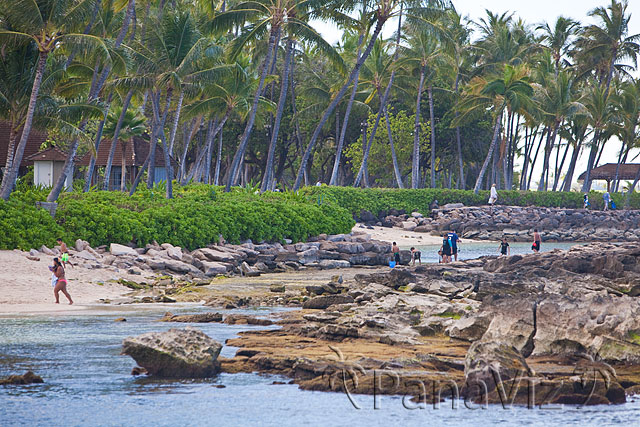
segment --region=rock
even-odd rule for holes
[[[22,375],[11,375],[4,378],[0,378],[0,385],[24,385],[38,383],[44,383],[43,379],[39,376],[35,374],[31,371],[29,371]]]
[[[28,255],[27,254],[26,258],[32,261],[36,261],[36,262],[40,261],[40,258],[36,256]]]
[[[138,254],[135,249],[122,245],[114,243],[111,243],[110,248],[110,253],[115,256],[121,256],[126,255],[137,256]]]
[[[164,261],[165,268],[174,272],[181,273],[189,273],[197,275],[201,274],[200,270],[194,266],[183,262],[172,259],[168,259]]]
[[[201,261],[202,266],[202,270],[207,277],[212,277],[218,275],[222,275],[227,273],[227,265],[221,263],[215,262]]]
[[[348,304],[354,302],[354,298],[349,295],[323,295],[312,298],[308,300],[303,303],[303,309],[325,309],[332,305],[339,304]]]
[[[243,324],[265,326],[269,326],[273,324],[272,320],[259,318],[252,316],[240,314],[231,314],[226,316],[223,322],[230,325],[239,324]]]
[[[204,313],[189,315],[175,315],[167,311],[164,316],[160,321],[165,322],[197,323],[203,323],[222,322],[223,318],[222,313]]]
[[[122,317],[114,319],[114,322],[124,322],[128,321],[125,319],[127,318]]]
[[[166,248],[167,256],[172,259],[179,261],[183,261],[183,256],[182,249],[179,247],[175,247],[171,246],[171,247]]]
[[[447,332],[450,337],[464,340],[472,342],[480,339],[484,334],[489,326],[490,320],[485,316],[476,314],[463,317],[452,324],[447,330]]]
[[[89,242],[79,239],[78,238],[75,242],[75,248],[77,252],[81,252],[90,248],[90,246]]]
[[[83,250],[74,255],[75,258],[83,259],[85,260],[92,261],[96,261],[96,258],[92,253],[85,249],[86,250]]]
[[[465,207],[463,203],[448,203],[450,204],[445,204],[442,208],[442,209],[449,210],[461,208]]]
[[[56,254],[57,253],[53,250],[44,245],[42,245],[38,251],[48,256],[55,256]]]
[[[139,366],[143,367],[150,375],[162,377],[177,378],[202,378],[214,376],[219,372],[220,366],[217,360],[222,345],[197,329],[187,327],[183,329],[170,329],[165,332],[153,332],[134,337],[129,337],[124,340],[122,354],[131,356]]]
[[[402,228],[407,231],[413,231],[417,227],[417,223],[413,221],[406,221],[402,222]]]
[[[285,286],[284,284],[272,284],[269,289],[270,289],[270,292],[278,293],[282,293],[286,291]]]
[[[34,258],[39,257],[40,254],[39,251],[35,250],[36,249],[32,249],[29,251],[29,255]]]
[[[247,262],[242,262],[241,266],[240,264],[240,269],[243,275],[249,277],[257,277],[261,275],[261,272],[248,265]]]
[[[321,269],[330,269],[347,268],[351,267],[351,265],[349,261],[343,260],[322,260],[318,263]]]
[[[413,212],[412,211],[411,216],[414,218],[418,219],[423,217],[423,215],[421,213],[417,212]]]
[[[219,262],[236,263],[236,258],[231,253],[225,252],[217,248],[203,248],[195,250],[192,254],[193,257],[202,261],[209,260],[207,261]]]
[[[532,371],[524,358],[514,347],[504,343],[498,342],[493,342],[475,341],[468,350],[465,360],[464,375],[465,373],[467,394],[473,397],[478,392],[482,395],[484,386],[486,386],[486,390],[490,392],[503,382],[518,378],[529,377],[533,375]]]

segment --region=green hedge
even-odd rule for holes
[[[322,187],[309,187],[302,189],[303,194],[316,199],[333,203],[346,209],[354,216],[359,216],[362,210],[370,211],[375,215],[391,209],[402,210],[409,212],[418,211],[423,214],[429,214],[429,207],[435,199],[440,206],[450,203],[462,203],[467,206],[475,206],[486,205],[489,197],[489,191],[480,191],[478,195],[469,190],[429,189],[363,189],[348,187]],[[583,194],[576,192],[552,192],[514,191],[499,191],[498,204],[516,206],[528,206],[570,208],[583,208]],[[603,209],[603,193],[591,192],[589,196],[592,209]],[[640,209],[640,193],[633,193],[631,197],[630,208],[635,209]],[[624,205],[626,195],[620,194],[612,194],[612,198],[620,209]]]
[[[220,233],[227,241],[235,243],[248,239],[255,241],[282,241],[285,237],[298,242],[322,233],[335,234],[349,232],[355,223],[348,211],[333,204],[316,202],[313,198],[286,193],[258,195],[252,191],[238,190],[225,194],[221,188],[201,185],[176,188],[175,199],[166,200],[161,189],[137,191],[132,197],[118,192],[64,193],[60,199],[55,221],[44,211],[35,208],[35,200],[45,200],[47,194],[35,190],[29,193],[14,192],[9,203],[0,204],[1,224],[10,233],[0,236],[0,248],[4,249],[41,247],[42,243],[51,246],[59,235],[71,242],[78,238],[88,241],[94,246],[116,243],[126,244],[132,242],[140,246],[155,241],[162,243],[166,242],[190,249],[205,246],[217,240]]]

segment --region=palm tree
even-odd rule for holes
[[[574,80],[570,73],[566,71],[562,71],[553,78],[549,78],[543,85],[536,85],[537,98],[541,109],[548,122],[549,131],[544,153],[542,176],[539,184],[538,191],[547,191],[549,183],[549,173],[551,152],[556,140],[561,125],[565,120],[570,119],[573,115],[584,112],[585,108],[581,103],[576,101],[574,86]]]
[[[463,121],[479,111],[489,108],[493,109],[494,127],[492,140],[486,157],[475,184],[474,191],[477,195],[480,189],[488,166],[495,151],[500,132],[503,115],[505,108],[515,111],[525,108],[530,108],[533,103],[534,90],[530,84],[529,69],[523,65],[514,66],[504,65],[502,74],[493,76],[489,79],[482,77],[477,77],[472,80],[458,107],[460,115],[456,122]]]
[[[114,139],[116,134],[116,130],[118,130],[121,146],[121,174],[120,191],[126,191],[126,155],[127,141],[129,141],[133,150],[134,138],[142,136],[146,134],[146,125],[145,127],[146,118],[137,111],[132,111],[123,107],[113,111],[107,118],[104,130],[105,136],[112,139],[112,146],[116,146],[118,141]],[[120,118],[124,112],[124,119]],[[106,177],[109,179],[110,175]]]
[[[580,28],[580,23],[570,18],[559,16],[556,21],[552,29],[547,22],[538,26],[537,29],[542,31],[542,39],[551,51],[555,65],[555,75],[557,76],[561,68],[560,64],[563,58],[568,55],[573,36],[577,34]]]
[[[619,106],[619,110],[618,114],[621,122],[618,131],[618,136],[622,143],[618,162],[617,163],[614,181],[613,193],[618,191],[620,165],[625,163],[630,150],[637,145],[639,137],[638,134],[638,129],[640,125],[640,82],[637,80],[623,82],[617,95],[615,101]]]
[[[46,0],[5,0],[0,5],[0,19],[5,27],[0,30],[0,43],[9,46],[17,46],[27,43],[34,43],[38,50],[39,55],[29,102],[21,137],[15,152],[11,168],[7,171],[3,186],[0,190],[0,198],[7,200],[12,192],[27,141],[31,130],[39,92],[47,61],[50,54],[59,49],[66,48],[85,53],[92,48],[100,49],[105,59],[109,60],[109,53],[101,39],[92,35],[73,32],[77,25],[83,21],[85,17],[90,16],[95,7],[95,0],[62,0],[54,2]],[[64,172],[65,176],[71,171],[67,161]],[[75,157],[75,149],[69,153],[69,158]]]

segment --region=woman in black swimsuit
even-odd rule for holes
[[[444,233],[443,238],[443,243],[441,248],[442,256],[442,263],[450,263],[451,261],[452,250],[448,237],[448,233]]]

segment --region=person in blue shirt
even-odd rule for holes
[[[604,206],[604,211],[607,211],[609,207],[610,199],[611,201],[610,195],[611,194],[607,191],[606,190],[603,196]]]
[[[460,240],[454,229],[447,234],[447,236],[451,247],[453,258],[454,256],[454,261],[458,261],[458,249],[457,244]]]

